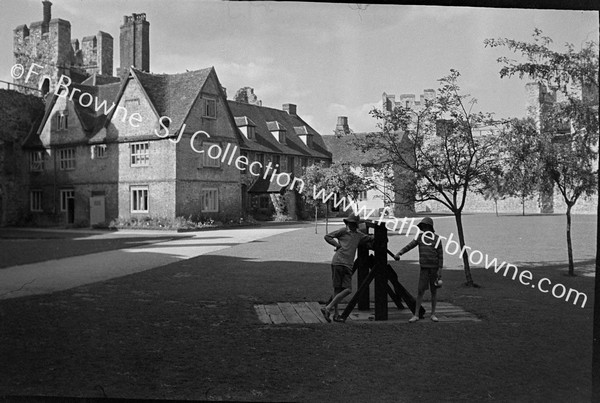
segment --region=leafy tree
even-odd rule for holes
[[[477,190],[483,196],[485,200],[493,200],[495,207],[495,213],[497,217],[499,216],[498,211],[498,201],[504,199],[507,195],[504,175],[503,177],[503,172],[499,165],[490,169],[489,173],[482,178],[482,186]]]
[[[301,179],[303,180],[305,185],[302,194],[304,200],[306,204],[315,208],[315,215],[317,215],[318,208],[324,204],[322,196],[315,199],[314,189],[317,193],[321,190],[325,191],[326,195],[334,195],[328,201],[339,200],[344,197],[350,202],[357,201],[361,192],[371,189],[374,186],[370,180],[354,172],[349,164],[345,163],[335,163],[330,166],[321,163],[307,167]],[[350,206],[349,202],[345,205]]]
[[[523,42],[505,38],[497,39],[488,39],[484,42],[487,47],[503,47],[521,56],[519,60],[501,57],[497,60],[504,65],[500,71],[500,77],[510,77],[516,75],[521,78],[528,77],[551,89],[557,97],[557,101],[550,103],[542,113],[539,124],[541,151],[544,168],[560,192],[567,206],[566,214],[567,222],[566,233],[570,275],[574,275],[574,269],[571,236],[571,210],[581,196],[593,194],[597,189],[597,168],[596,151],[598,144],[598,69],[599,65],[598,46],[596,42],[587,42],[578,50],[571,44],[567,44],[564,52],[558,52],[551,49],[552,40],[548,37],[542,36],[542,30],[535,29],[532,42]]]
[[[510,122],[508,130],[502,138],[501,145],[505,170],[504,175],[504,193],[511,196],[517,197],[521,200],[522,206],[522,214],[525,215],[525,201],[533,197],[537,192],[541,183],[539,173],[543,171],[540,159],[540,148],[539,135],[534,120],[530,118],[526,119],[514,119]]]
[[[462,215],[468,192],[484,184],[483,179],[489,176],[497,157],[497,139],[491,136],[476,134],[476,127],[494,124],[491,114],[471,111],[476,101],[468,95],[461,94],[458,82],[459,72],[452,69],[449,75],[439,80],[441,85],[434,100],[427,100],[423,109],[417,111],[400,106],[390,112],[375,109],[370,113],[377,121],[381,132],[368,134],[363,141],[356,141],[363,150],[375,149],[385,156],[390,164],[411,172],[417,177],[415,201],[436,201],[447,207],[454,214],[461,250],[466,245],[462,220]],[[467,253],[462,254],[467,286],[474,286]]]

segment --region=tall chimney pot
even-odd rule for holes
[[[44,24],[48,24],[50,22],[51,18],[51,8],[52,4],[49,0],[44,0],[43,2],[42,0],[43,8],[43,22]]]

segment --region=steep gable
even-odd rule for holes
[[[134,77],[141,85],[155,109],[159,117],[166,116],[171,119],[170,128],[170,132],[177,132],[181,127],[193,106],[208,78],[213,68],[209,68],[177,74],[168,75],[166,74],[152,74],[131,68]]]

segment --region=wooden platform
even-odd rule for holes
[[[320,311],[322,306],[317,302],[282,302],[280,303],[265,305],[254,305],[255,310],[261,322],[267,324],[294,324],[327,323]],[[374,311],[360,311],[355,309],[349,317],[347,322],[398,323],[408,322],[413,313],[408,309],[398,310],[394,303],[389,303],[388,308],[388,321],[374,321]],[[477,322],[482,321],[474,315],[455,305],[445,302],[438,302],[436,310],[436,314],[440,323],[445,322],[462,322],[467,321]],[[419,321],[425,323],[432,323],[429,319],[429,314],[431,307],[429,302],[425,302],[423,305],[427,312],[424,320]],[[345,305],[340,304],[339,309],[342,313]],[[337,325],[344,325],[342,323],[331,322]]]

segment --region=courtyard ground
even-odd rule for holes
[[[337,324],[264,325],[258,319],[253,305],[281,302],[322,301],[329,297],[332,248],[323,241],[324,224],[315,229],[311,224],[290,224],[294,230],[244,243],[135,274],[54,293],[0,301],[0,395],[40,395],[172,399],[271,401],[389,401],[398,402],[471,401],[588,402],[591,397],[593,278],[585,276],[567,277],[563,216],[511,216],[476,215],[464,217],[467,244],[491,256],[531,271],[536,279],[544,277],[585,293],[589,297],[584,309],[481,268],[473,268],[473,277],[480,288],[464,288],[464,274],[456,257],[447,255],[441,299],[480,317],[481,322],[433,323],[427,320],[413,324],[373,322]],[[577,273],[589,272],[595,257],[596,216],[575,216],[572,228]],[[399,262],[391,262],[404,285],[412,292],[416,289],[418,253],[413,250]],[[447,237],[456,230],[451,217],[435,218],[436,232]],[[409,241],[405,236],[390,234],[389,249],[395,252]],[[0,261],[9,252],[2,247]],[[76,240],[68,247],[78,248]]]

